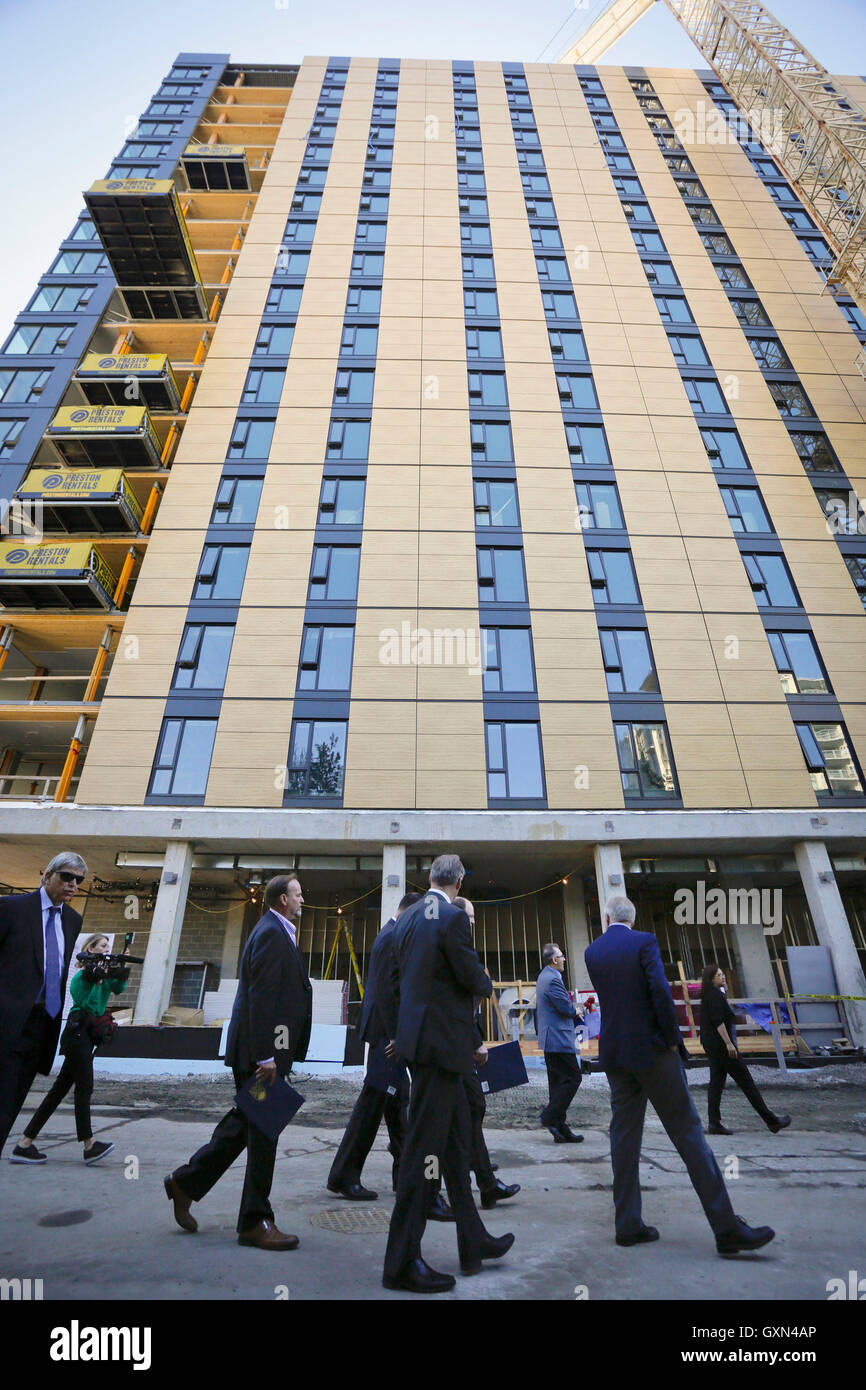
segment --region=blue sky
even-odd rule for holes
[[[511,0],[438,0],[434,5],[407,4],[406,0],[316,0],[147,0],[133,5],[112,0],[29,0],[0,0],[0,42],[6,57],[0,103],[4,139],[3,184],[10,198],[0,229],[3,275],[0,285],[0,342],[46,269],[81,205],[81,191],[103,174],[178,51],[227,51],[235,61],[298,62],[306,54],[534,61],[555,61],[607,1],[589,0],[586,8],[576,8],[572,0],[536,0],[529,5]],[[860,0],[773,0],[772,10],[832,73],[866,73],[866,5]],[[706,64],[671,14],[660,2],[605,58],[605,63],[700,68]]]

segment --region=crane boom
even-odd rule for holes
[[[768,149],[826,235],[836,256],[828,279],[849,292],[861,309],[866,308],[866,115],[821,65],[759,0],[663,0],[692,39],[735,103],[763,136],[771,129]],[[594,62],[649,9],[654,0],[615,0],[561,59],[568,62]]]

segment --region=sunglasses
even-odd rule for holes
[[[57,871],[61,880],[66,883],[72,883],[79,886],[84,880],[85,875],[78,875],[71,872],[61,871]]]

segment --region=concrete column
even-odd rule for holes
[[[840,995],[866,996],[866,982],[825,843],[820,841],[798,842],[794,847],[797,865],[804,887],[811,914],[820,944],[829,950]],[[856,1046],[866,1046],[866,1003],[856,1002],[842,1005],[847,1020],[849,1040]]]
[[[573,873],[562,886],[565,939],[563,946],[567,959],[567,979],[572,990],[591,989],[591,984],[583,955],[590,942],[585,904],[584,884],[581,873]]]
[[[613,893],[626,894],[620,846],[614,842],[594,845],[594,861],[598,888],[600,919],[603,927],[604,921],[604,904]]]
[[[730,923],[734,941],[735,951],[740,969],[740,983],[743,997],[757,1000],[777,998],[779,990],[774,974],[766,937],[761,923],[744,923]]]
[[[396,915],[398,905],[406,891],[406,845],[387,843],[383,848],[381,919],[380,926]]]
[[[231,903],[228,913],[221,964],[221,980],[237,978],[239,969],[240,957],[240,948],[246,904],[243,902]]]
[[[173,841],[167,845],[140,985],[134,1018],[134,1024],[158,1024],[168,1005],[187,898],[194,847],[188,842]]]

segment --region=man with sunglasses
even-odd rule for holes
[[[54,856],[43,873],[40,887],[34,892],[0,897],[0,1153],[37,1073],[48,1074],[56,1053],[67,977],[74,946],[81,929],[82,916],[69,905],[87,874],[87,867],[80,855],[67,851]]]

